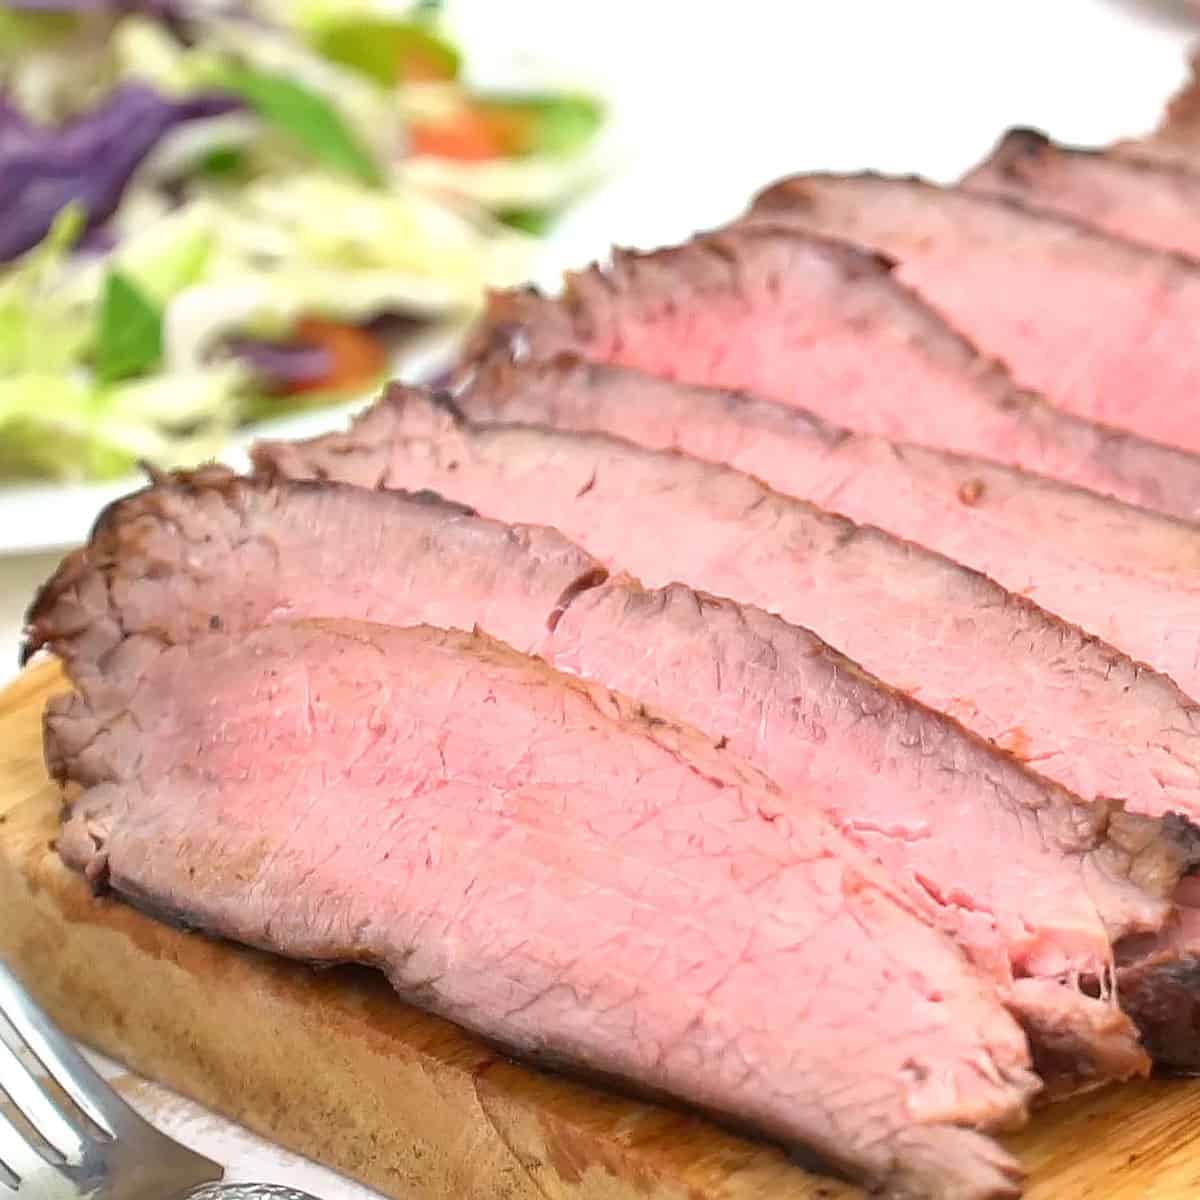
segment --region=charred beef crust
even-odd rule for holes
[[[1027,127],[1015,127],[1004,134],[991,154],[985,161],[998,173],[1019,181],[1023,177],[1022,165],[1030,160],[1053,156],[1055,149],[1050,139],[1041,131]]]
[[[1138,1024],[1145,1047],[1162,1073],[1192,1076],[1200,1074],[1200,952],[1141,961],[1119,968],[1119,982],[1122,1005]]]
[[[37,651],[50,646],[71,667],[77,660],[92,668],[134,631],[125,627],[122,605],[113,589],[122,585],[121,572],[127,561],[139,560],[147,571],[169,571],[172,560],[158,560],[146,540],[166,528],[174,528],[183,536],[180,511],[210,510],[215,521],[217,509],[233,512],[235,521],[243,519],[253,503],[271,493],[272,481],[264,475],[244,477],[222,466],[211,464],[192,470],[157,472],[149,485],[108,504],[96,518],[87,543],[66,556],[52,576],[38,589],[27,612],[19,662],[24,666]],[[412,492],[398,492],[412,502],[426,504],[447,514],[477,515],[469,506],[447,499],[427,488]],[[213,535],[202,522],[193,522],[188,536],[203,539]],[[222,614],[213,611],[202,625],[215,632],[221,630]],[[290,485],[299,488],[321,488],[318,480],[296,480]],[[137,633],[153,636],[157,631],[139,628]]]

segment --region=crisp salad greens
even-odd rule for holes
[[[398,338],[429,322],[468,318],[489,288],[520,281],[535,239],[594,177],[602,107],[591,97],[554,92],[486,93],[466,83],[461,52],[444,34],[436,4],[416,4],[401,12],[379,0],[28,0],[0,5],[0,432],[0,478],[106,479],[144,461],[170,467],[202,460],[247,421],[364,392],[385,375]]]

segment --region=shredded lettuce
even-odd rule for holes
[[[21,474],[83,479],[118,476],[143,459],[165,466],[189,464],[213,453],[244,422],[345,397],[321,392],[337,371],[310,367],[312,390],[290,395],[287,378],[262,367],[264,344],[295,352],[306,317],[360,325],[395,314],[462,326],[478,310],[486,290],[523,281],[544,223],[596,174],[587,152],[602,115],[591,100],[551,94],[479,96],[466,90],[458,50],[438,32],[438,3],[392,5],[380,0],[247,0],[173,5],[170,0],[79,0],[76,13],[0,13],[0,140],[22,174],[0,172],[37,219],[12,222],[0,277],[0,479]],[[460,114],[464,107],[496,111],[499,159],[468,163],[412,153],[406,129]],[[261,346],[256,372],[249,347]]]
[[[129,277],[158,304],[164,305],[179,292],[201,280],[212,257],[218,231],[219,214],[211,205],[189,205],[174,211],[121,244],[113,255],[113,265]]]
[[[476,161],[458,161],[430,156],[415,157],[403,163],[399,173],[406,184],[432,195],[447,193],[469,198],[490,211],[501,213],[516,209],[562,209],[597,182],[607,168],[599,156],[584,154],[567,160],[538,157]]]
[[[15,10],[6,6],[0,6],[0,51],[7,56],[26,53],[52,45],[73,33],[77,28],[77,19],[72,13]]]
[[[225,335],[237,331],[263,337],[284,336],[297,318],[308,313],[356,323],[388,310],[433,316],[470,313],[480,305],[486,287],[511,286],[524,278],[534,244],[528,236],[495,223],[457,213],[413,188],[385,193],[315,171],[253,184],[221,204],[210,198],[198,204],[195,221],[211,220],[214,237],[202,279],[178,291],[166,305],[164,317],[165,360],[169,369],[191,368],[204,361]]]
[[[212,456],[229,436],[239,413],[237,397],[244,380],[234,368],[157,376],[111,387],[96,387],[76,375],[30,371],[0,379],[0,477],[50,476],[65,480],[114,478],[129,471],[140,461],[151,461],[163,467],[190,465]]]
[[[263,71],[229,63],[215,70],[210,77],[212,85],[239,95],[261,116],[324,164],[371,186],[380,186],[384,181],[384,174],[368,149],[363,146],[334,105],[316,92],[282,74]]]
[[[110,438],[99,429],[93,393],[84,382],[67,374],[27,372],[0,379],[0,477],[50,476],[65,480],[110,478],[123,474],[136,464],[139,452],[126,443],[141,436],[136,428]]]
[[[84,215],[77,206],[68,206],[55,219],[46,238],[12,265],[0,278],[0,378],[29,370],[68,371],[77,365],[89,336],[85,323],[78,320],[68,297],[55,289],[56,277],[83,227]]]
[[[411,75],[421,78],[456,79],[461,71],[461,58],[456,49],[432,30],[426,22],[372,14],[350,15],[340,13],[317,25],[309,35],[315,48],[325,58],[353,69],[384,86],[392,86]]]
[[[119,23],[113,32],[111,45],[116,68],[122,78],[140,80],[153,86],[165,95],[181,96],[195,89],[201,64],[211,61],[204,52],[183,45],[162,24],[140,16],[131,16]]]
[[[218,71],[230,64],[259,73],[282,77],[328,104],[381,170],[385,170],[403,140],[403,121],[393,90],[385,88],[355,70],[315,55],[307,45],[284,30],[228,19],[212,19],[204,25],[206,39],[203,48],[185,52],[195,55],[195,82],[198,87],[211,77],[216,62]]]

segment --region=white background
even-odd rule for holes
[[[478,75],[489,82],[523,82],[533,72],[595,89],[612,99],[611,140],[618,158],[612,180],[574,212],[549,246],[537,279],[550,284],[564,265],[583,264],[614,242],[645,247],[675,241],[736,214],[754,190],[783,173],[804,169],[911,171],[949,182],[973,163],[1009,124],[1035,124],[1068,143],[1100,144],[1148,129],[1185,73],[1186,46],[1200,26],[1187,22],[1183,0],[854,0],[452,0],[447,6]],[[0,681],[12,674],[20,616],[33,586],[53,568],[57,554],[0,556]],[[0,544],[54,545],[63,526],[83,537],[97,501],[86,496],[82,503],[0,508]]]

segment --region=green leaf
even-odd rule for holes
[[[404,77],[406,61],[417,60],[432,67],[441,78],[454,79],[460,74],[461,58],[456,48],[420,23],[370,15],[344,17],[324,25],[313,34],[313,47],[325,58],[353,69],[386,87],[391,87]]]
[[[89,333],[86,322],[80,322],[54,286],[62,278],[64,261],[83,230],[86,220],[82,206],[72,203],[60,210],[45,238],[0,274],[0,379],[24,370],[66,371],[79,364]]]
[[[0,479],[48,476],[63,479],[99,479],[122,475],[142,459],[166,467],[195,464],[213,456],[227,438],[236,420],[243,379],[241,370],[208,366],[200,370],[164,374],[99,388],[89,381],[59,372],[28,372],[0,378]]]
[[[186,205],[150,224],[143,230],[127,238],[118,250],[112,264],[152,305],[162,308],[180,292],[201,280],[210,261],[216,239],[212,221],[202,207]]]
[[[0,60],[17,60],[21,54],[40,49],[70,35],[79,27],[78,17],[71,13],[62,13],[14,10],[0,4]]]
[[[542,236],[547,233],[561,214],[559,210],[546,208],[514,208],[499,212],[497,216],[500,221],[510,227],[537,237]]]
[[[334,106],[319,94],[284,76],[260,71],[240,65],[226,64],[213,72],[211,82],[241,96],[265,119],[288,134],[322,162],[369,185],[378,186],[383,183],[383,174],[367,149],[363,146]]]
[[[87,384],[64,374],[31,372],[0,378],[0,479],[50,477],[63,479],[104,478],[120,475],[133,466],[138,455],[99,434],[95,398]]]
[[[119,272],[113,271],[106,276],[99,313],[94,368],[97,378],[105,384],[145,373],[160,362],[162,357],[162,316],[160,311],[130,279]]]
[[[534,154],[564,158],[575,154],[594,137],[603,123],[605,115],[603,105],[593,98],[581,95],[529,94],[493,94],[479,96],[478,103],[482,109],[515,117],[516,142],[512,151],[521,156]]]
[[[242,174],[249,159],[243,147],[219,146],[207,151],[197,164],[198,172],[213,178],[224,179]]]

